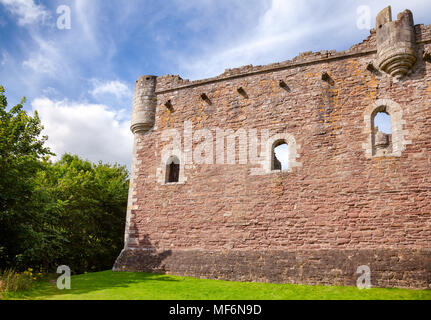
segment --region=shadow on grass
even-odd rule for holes
[[[146,234],[140,244],[146,250],[140,251],[139,257],[132,257],[136,265],[136,270],[143,272],[108,271],[76,275],[72,276],[71,281],[71,290],[62,290],[58,289],[56,283],[58,275],[54,274],[44,282],[36,283],[32,290],[24,292],[9,293],[5,295],[5,299],[48,299],[51,297],[67,295],[81,295],[93,292],[114,289],[127,288],[135,284],[145,282],[154,284],[154,282],[176,282],[180,281],[168,275],[164,275],[165,271],[163,264],[164,260],[173,253],[169,250],[158,253]],[[127,259],[131,257],[125,257],[126,260],[121,262],[128,264]]]
[[[62,295],[85,295],[93,292],[116,289],[126,289],[136,284],[146,282],[148,286],[154,286],[158,282],[176,282],[181,281],[167,275],[143,273],[139,272],[121,272],[105,271],[103,272],[91,273],[72,276],[71,281],[71,290],[61,290],[57,288],[56,279],[51,278],[35,284],[32,290],[5,294],[4,299],[51,299],[57,296],[60,300]]]

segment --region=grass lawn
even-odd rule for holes
[[[247,283],[197,279],[188,277],[180,277],[176,276],[105,271],[74,276],[71,279],[72,290],[58,290],[55,284],[48,281],[37,283],[31,291],[24,292],[3,294],[3,299],[58,300],[186,300],[274,300],[293,299],[301,300],[316,299],[320,300],[333,299],[349,300],[372,299],[389,299],[393,300],[410,299],[431,300],[431,290],[422,291],[401,289],[384,289],[376,288],[359,290],[355,287],[321,286],[313,286],[282,284],[254,283]]]

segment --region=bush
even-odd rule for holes
[[[11,269],[6,270],[0,274],[0,292],[13,292],[30,290],[34,282],[40,280],[42,277],[42,273],[33,274],[33,269],[30,268],[22,273],[17,273],[15,270]]]

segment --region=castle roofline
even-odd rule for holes
[[[292,59],[277,63],[256,66],[250,65],[242,66],[237,68],[227,69],[220,75],[213,77],[191,81],[187,79],[183,79],[178,75],[165,75],[157,77],[157,84],[156,95],[164,94],[176,91],[210,84],[230,80],[271,72],[295,68],[315,64],[325,63],[337,60],[352,58],[360,56],[372,55],[377,53],[376,36],[376,29],[371,29],[368,37],[360,43],[352,46],[349,49],[341,51],[331,50],[324,50],[317,52],[310,51],[301,53]],[[415,24],[416,40],[417,45],[431,43],[431,25]]]

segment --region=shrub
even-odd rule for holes
[[[37,273],[33,274],[33,269],[30,268],[22,273],[18,273],[12,269],[5,270],[4,272],[0,273],[0,292],[12,292],[30,290],[34,282],[42,278],[42,273]]]

